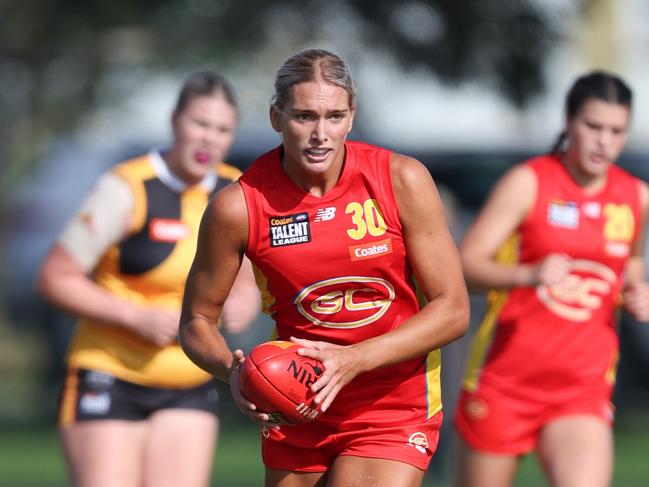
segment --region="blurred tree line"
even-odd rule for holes
[[[0,168],[3,194],[32,168],[46,150],[49,137],[82,125],[98,107],[123,98],[152,73],[183,72],[204,64],[223,65],[248,58],[252,61],[266,46],[281,44],[287,56],[304,45],[314,45],[324,40],[341,42],[337,51],[343,54],[369,46],[397,60],[403,68],[424,67],[444,82],[457,83],[469,79],[486,81],[519,108],[544,89],[543,64],[569,26],[561,26],[564,11],[556,7],[549,11],[542,8],[544,2],[531,0],[429,0],[396,2],[376,0],[333,0],[325,2],[313,0],[112,0],[0,0],[0,155],[5,162]],[[570,9],[583,16],[596,0],[573,1]]]
[[[366,56],[381,55],[404,70],[424,69],[441,82],[451,85],[474,80],[497,91],[516,108],[523,108],[545,90],[545,65],[553,52],[575,29],[574,21],[589,14],[589,10],[604,0],[447,0],[136,0],[0,0],[0,159],[0,226],[6,218],[6,197],[46,154],[50,142],[60,134],[71,132],[87,124],[100,107],[122,102],[162,72],[183,78],[190,71],[208,66],[250,65],[271,79],[281,60],[307,46],[329,46],[350,61],[352,68]],[[47,324],[48,342],[55,350],[63,351],[65,334],[57,330],[70,330],[69,323]],[[48,311],[51,321],[65,319]],[[6,270],[5,265],[0,273],[0,289]],[[474,180],[487,177],[473,171]],[[6,364],[18,361],[14,356],[5,359]],[[0,320],[5,310],[0,302]],[[0,261],[4,251],[0,242]]]

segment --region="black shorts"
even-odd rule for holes
[[[115,419],[137,421],[146,419],[155,412],[164,409],[189,409],[207,411],[217,415],[218,393],[215,378],[204,384],[189,388],[169,388],[149,387],[125,381],[103,371],[80,369],[70,369],[66,378],[59,402],[59,425],[63,426],[81,421]]]

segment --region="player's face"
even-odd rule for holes
[[[344,159],[344,142],[352,127],[355,110],[350,104],[349,94],[344,88],[321,81],[312,81],[292,85],[291,95],[286,103],[280,108],[271,107],[271,124],[282,136],[284,151],[284,166],[290,174],[297,176],[303,175],[307,177],[332,174],[338,174]]]
[[[220,93],[212,96],[194,96],[190,98],[182,112],[174,112],[172,119],[172,125],[174,137],[174,142],[170,153],[169,162],[174,173],[190,184],[195,184],[201,181],[206,174],[213,169],[215,163],[223,161],[233,142],[236,128],[237,116],[236,111]]]
[[[586,176],[595,177],[605,175],[609,166],[617,160],[626,142],[630,115],[628,107],[615,103],[611,103],[594,98],[586,101],[576,115],[567,121],[568,138],[570,142],[567,153],[567,159],[576,168]]]

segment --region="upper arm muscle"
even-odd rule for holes
[[[536,196],[536,179],[532,170],[526,166],[517,166],[506,173],[492,191],[486,203],[466,235],[461,246],[461,251],[463,258],[477,256],[492,258],[509,235],[519,226],[531,209]]]
[[[188,277],[183,312],[189,312],[192,316],[200,315],[216,322],[221,308],[228,295],[239,270],[247,239],[248,230],[247,211],[242,191],[238,184],[234,184],[219,192],[210,203],[203,216],[200,227],[196,254]]]
[[[395,154],[392,161],[392,177],[395,194],[400,212],[407,253],[419,284],[427,299],[431,300],[439,295],[451,293],[464,288],[457,251],[447,226],[439,193],[427,169],[418,160]]]

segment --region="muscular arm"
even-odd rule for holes
[[[532,285],[536,279],[534,267],[522,264],[506,265],[495,260],[498,250],[519,225],[531,209],[536,193],[536,179],[531,169],[525,166],[517,166],[512,169],[500,180],[491,193],[485,205],[464,238],[460,251],[465,278],[469,287],[478,289],[499,288],[507,288]]]
[[[260,310],[261,298],[259,290],[256,284],[251,262],[245,256],[241,262],[241,267],[230,292],[224,304],[221,318],[224,329],[231,333],[240,333],[247,329],[256,317]]]
[[[232,354],[217,325],[226,301],[240,268],[247,240],[248,230],[247,212],[243,191],[237,183],[220,191],[210,204],[203,216],[200,227],[196,254],[187,279],[181,315],[179,338],[183,349],[190,359],[200,367],[227,382],[229,378],[229,370],[232,364]]]
[[[360,353],[368,359],[367,368],[372,369],[421,356],[462,336],[468,327],[469,305],[458,253],[447,226],[440,197],[428,170],[416,160],[398,154],[393,156],[391,166],[393,186],[400,212],[407,255],[419,286],[428,303],[416,314],[409,318],[398,328],[388,333],[355,345]]]

